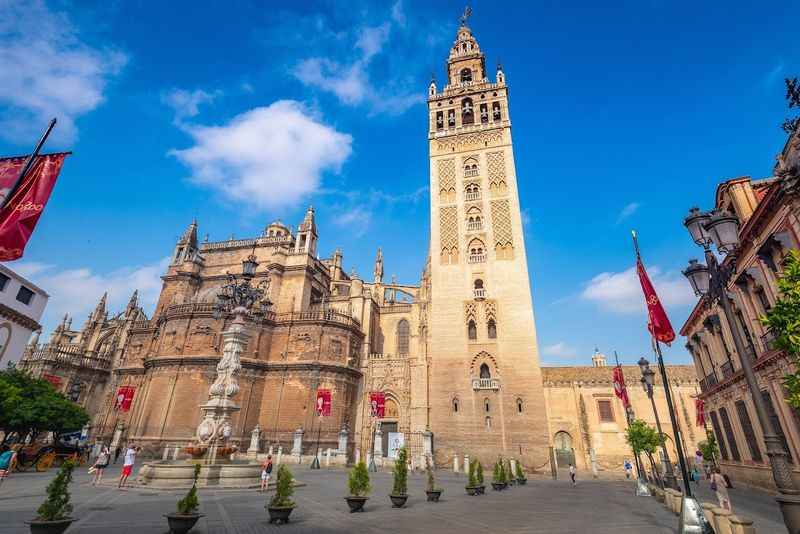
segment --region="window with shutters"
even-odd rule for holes
[[[476,324],[474,320],[470,319],[468,323],[468,338],[471,340],[476,340],[477,338],[477,329]]]
[[[763,460],[756,436],[744,401],[740,400],[735,402],[737,413],[750,453],[752,460],[756,462],[762,462]]]
[[[711,412],[710,415],[713,429],[720,449],[720,453],[723,460],[727,461],[729,458],[728,451],[726,446],[726,442],[722,433],[718,418],[716,412]]]
[[[611,400],[598,400],[597,403],[599,418],[600,422],[615,422],[613,408]]]
[[[728,444],[730,448],[731,457],[734,461],[741,462],[741,457],[738,449],[738,445],[733,430],[726,408],[722,407],[719,411]]]
[[[781,442],[787,454],[787,459],[791,464],[793,461],[785,433],[779,417],[775,410],[770,394],[768,390],[762,390],[762,396],[767,414],[774,430]]]

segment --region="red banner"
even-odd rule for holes
[[[123,411],[124,412],[129,412],[135,392],[136,387],[128,386],[123,386],[118,388],[118,389],[115,401],[115,410]]]
[[[25,177],[4,207],[0,211],[0,261],[11,261],[20,258],[49,198],[67,153],[38,156]],[[9,194],[25,163],[26,157],[0,159],[0,200]]]
[[[370,413],[371,417],[381,419],[385,416],[385,393],[381,391],[376,392],[370,392]]]
[[[622,402],[626,410],[630,407],[630,404],[624,379],[623,371],[621,366],[618,366],[613,369],[612,375],[614,391],[616,395]]]
[[[705,416],[704,401],[699,398],[695,398],[696,416],[696,425],[705,427]]]
[[[640,257],[637,256],[637,270],[641,286],[643,290],[648,310],[649,319],[648,324],[648,329],[653,337],[657,340],[664,343],[669,344],[674,340],[676,336],[666,313],[648,276]]]
[[[41,378],[52,384],[55,389],[58,390],[61,388],[62,378],[56,375],[44,374]]]
[[[317,389],[316,408],[316,412],[318,416],[330,416],[331,412],[332,404],[331,391],[326,389]]]

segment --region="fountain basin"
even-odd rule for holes
[[[242,461],[219,461],[213,464],[207,464],[202,461],[180,460],[164,460],[144,463],[136,478],[137,485],[154,488],[177,489],[187,489],[192,486],[195,464],[200,465],[200,471],[197,484],[199,488],[255,488],[260,486],[260,480],[261,468],[259,464]]]

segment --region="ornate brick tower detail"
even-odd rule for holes
[[[547,424],[514,161],[505,74],[499,66],[494,84],[487,79],[484,55],[463,16],[446,64],[447,82],[439,93],[434,82],[428,89],[431,211],[431,284],[432,288],[429,343],[431,428],[435,436],[437,461],[451,463],[453,454],[477,455],[488,466],[500,453],[522,458],[526,465],[540,467],[548,461]]]

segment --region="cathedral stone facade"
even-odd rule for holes
[[[610,465],[625,456],[623,419],[589,428],[585,417],[594,418],[593,394],[611,398],[610,370],[592,370],[594,393],[586,392],[589,412],[576,410],[581,371],[553,371],[544,381],[539,360],[512,141],[508,91],[503,70],[498,65],[494,81],[488,80],[484,55],[466,23],[461,23],[447,61],[447,80],[440,92],[433,80],[428,89],[431,214],[430,251],[419,284],[410,285],[384,280],[383,254],[378,249],[371,278],[344,269],[342,253],[337,249],[329,258],[319,259],[314,208],[309,208],[296,230],[274,221],[253,238],[199,243],[197,223],[190,224],[176,244],[153,315],[149,319],[133,298],[125,311],[109,321],[103,300],[82,330],[72,331],[68,320],[57,328],[48,344],[31,343],[22,364],[37,373],[64,376],[64,391],[76,375],[85,389],[75,398],[91,411],[91,435],[106,442],[135,441],[157,455],[166,447],[191,443],[221,354],[221,335],[232,320],[214,312],[218,294],[231,275],[240,275],[243,260],[253,255],[258,264],[253,285],[269,280],[269,308],[249,315],[246,326],[249,341],[241,357],[240,388],[231,438],[245,448],[255,427],[260,429],[260,448],[282,445],[287,452],[300,438],[304,455],[329,448],[340,450],[351,461],[372,454],[387,456],[402,441],[415,459],[432,456],[438,465],[452,465],[453,457],[468,454],[489,466],[499,454],[516,457],[531,469],[547,468],[555,435],[564,443],[577,443],[578,465],[587,465],[580,435],[597,431],[594,444],[604,444],[603,432],[616,434],[607,449]],[[314,409],[319,388],[332,392],[331,416],[318,417]],[[382,392],[386,402],[382,419],[374,418],[370,408],[371,392]],[[561,402],[558,388],[568,388],[570,403]]]

